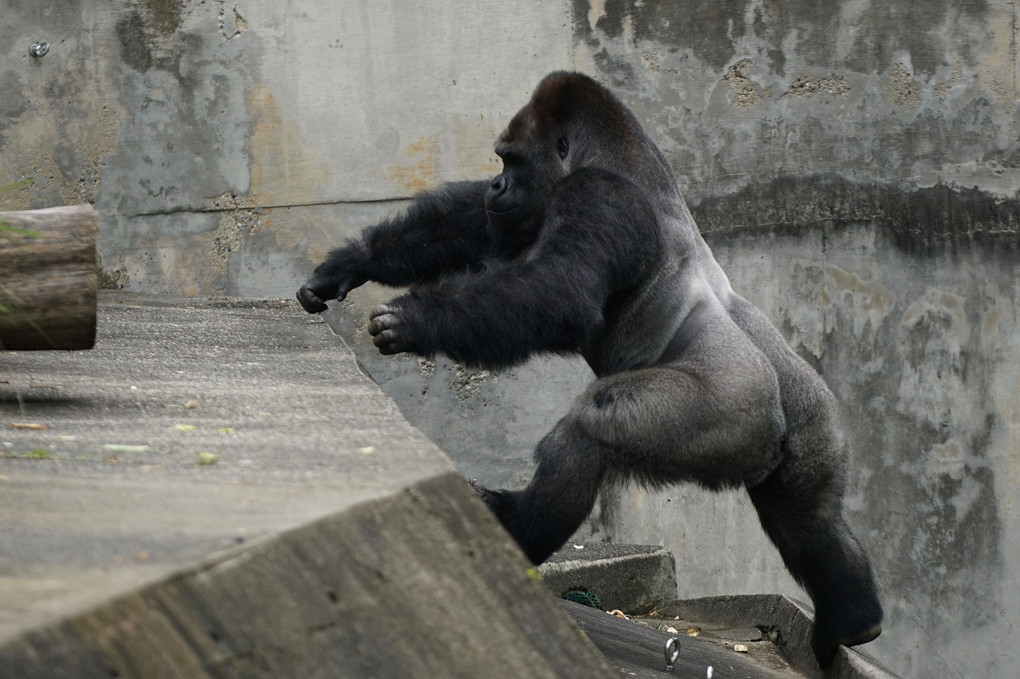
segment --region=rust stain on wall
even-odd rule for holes
[[[417,193],[436,185],[438,181],[438,177],[436,157],[437,153],[437,144],[435,140],[426,136],[421,136],[407,147],[404,152],[411,162],[386,168],[383,173],[384,177],[392,182],[408,193]]]
[[[296,124],[285,119],[273,92],[265,85],[257,85],[248,97],[247,107],[255,122],[250,144],[251,182],[251,191],[248,204],[295,205],[315,203],[320,199],[320,187],[330,184],[330,171],[324,164],[308,154],[308,150],[317,147],[305,140]]]
[[[848,293],[854,295],[854,304],[867,313],[883,316],[893,309],[895,301],[893,296],[883,283],[864,279],[854,273],[846,271],[833,265],[827,264],[822,267],[827,276],[827,284],[823,289],[823,296],[827,297],[832,296],[835,303],[842,304],[846,301],[842,293]]]
[[[790,321],[794,332],[793,343],[801,345],[817,357],[821,357],[826,341],[824,334],[832,331],[844,323],[848,323],[854,335],[870,346],[874,344],[879,330],[896,305],[896,294],[881,280],[864,278],[858,274],[830,264],[801,259],[793,259],[790,266],[790,280],[801,295],[817,301],[823,308],[824,327],[820,327],[815,323],[799,323],[796,318]]]

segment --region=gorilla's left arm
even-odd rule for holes
[[[657,258],[659,245],[654,213],[637,187],[627,180],[604,171],[589,169],[576,172],[564,181],[546,209],[547,218],[533,249],[510,261],[494,264],[481,270],[446,277],[373,309],[369,330],[382,354],[409,352],[428,356],[439,352],[469,366],[504,367],[520,363],[537,351],[577,352],[603,324],[603,310],[610,296],[636,283]]]
[[[319,313],[327,308],[326,302],[333,299],[342,300],[353,289],[369,281],[395,286],[409,285],[433,279],[448,271],[475,265],[487,257],[502,255],[501,247],[488,228],[484,199],[490,181],[448,183],[435,189],[418,194],[404,212],[365,229],[361,236],[334,250],[314,271],[312,276],[298,291],[297,298],[308,313]]]

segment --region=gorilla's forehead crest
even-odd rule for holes
[[[560,125],[569,124],[573,119],[594,117],[617,118],[625,109],[615,96],[589,76],[580,73],[560,71],[552,73],[544,78],[536,88],[529,103],[516,114],[499,138],[501,143],[509,143],[522,138],[531,138],[537,130],[549,131]]]

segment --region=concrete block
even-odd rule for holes
[[[492,518],[458,475],[450,473],[426,480],[394,496],[367,503],[210,560],[51,625],[32,630],[0,646],[0,676],[27,679],[136,677],[140,678],[285,677],[571,677],[608,676],[604,660],[552,602],[538,581],[530,577],[521,555],[501,535]]]
[[[653,609],[658,603],[674,599],[676,589],[675,563],[672,554],[664,548],[655,546],[602,544],[594,543],[576,547],[570,543],[538,568],[547,586],[559,598],[571,591],[590,592],[598,598],[603,610],[619,609],[625,612],[643,612]]]

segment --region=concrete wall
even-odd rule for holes
[[[396,208],[417,190],[447,180],[489,176],[499,168],[491,142],[545,71],[576,67],[604,80],[632,107],[667,154],[701,227],[737,290],[762,307],[801,354],[818,367],[841,400],[855,449],[849,518],[873,556],[888,610],[886,633],[868,649],[905,676],[1012,677],[1017,659],[1011,643],[1020,625],[1020,428],[1020,324],[1018,34],[1020,11],[1009,0],[788,2],[761,0],[506,2],[444,0],[409,11],[407,3],[154,0],[79,3],[9,0],[0,7],[0,184],[30,176],[35,184],[0,198],[10,208],[90,201],[100,210],[102,271],[108,286],[170,293],[289,296],[327,249]],[[519,484],[528,479],[530,450],[591,376],[580,361],[553,358],[496,375],[410,357],[381,359],[364,339],[364,309],[393,292],[367,286],[332,316],[369,371],[419,427],[455,458],[466,473],[490,483]],[[679,489],[658,494],[630,488],[607,494],[585,532],[594,538],[666,544],[677,554],[681,596],[778,590],[798,595],[743,497]],[[51,43],[47,57],[31,58],[27,48],[38,39]]]
[[[9,208],[93,201],[104,218],[100,258],[109,285],[190,294],[277,295],[290,290],[342,231],[355,230],[390,210],[391,204],[441,180],[493,174],[498,167],[491,140],[550,65],[571,65],[570,8],[551,2],[519,15],[492,1],[435,3],[409,13],[402,2],[351,2],[137,0],[66,2],[9,0],[0,9],[0,182],[33,176],[35,185],[3,199]],[[29,46],[40,39],[49,42],[51,52],[41,59],[29,56]]]

